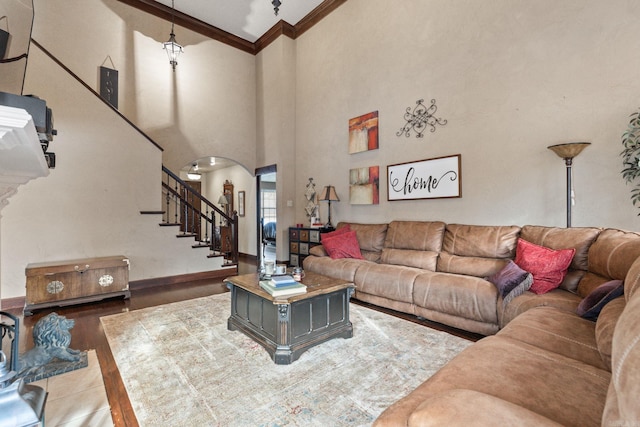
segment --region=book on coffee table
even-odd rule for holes
[[[295,281],[291,275],[283,275],[279,276],[271,276],[270,283],[270,284],[277,288],[279,288],[285,286],[293,285],[298,283],[299,282]]]
[[[263,280],[259,282],[262,289],[263,289],[273,297],[290,296],[306,293],[307,291],[307,287],[299,282],[294,282],[293,284],[285,285],[277,287],[274,286],[268,281]]]

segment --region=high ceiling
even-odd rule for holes
[[[178,11],[251,42],[254,42],[278,22],[282,20],[292,25],[296,24],[320,4],[323,0],[281,0],[278,16],[275,15],[271,0],[174,0],[174,8]],[[171,8],[171,0],[156,0],[162,4]]]

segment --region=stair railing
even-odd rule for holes
[[[229,216],[166,167],[162,166],[163,176],[162,183],[164,202],[163,223],[168,224],[181,225],[182,235],[186,237],[193,236],[198,240],[199,244],[208,246],[212,256],[223,255],[226,264],[238,264],[238,217],[235,211]],[[201,231],[204,227],[204,239],[201,238]]]

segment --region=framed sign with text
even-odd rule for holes
[[[387,166],[388,181],[387,185],[388,201],[440,198],[462,198],[461,173],[461,154]]]

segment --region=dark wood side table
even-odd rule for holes
[[[296,227],[289,227],[289,266],[302,266],[304,258],[306,258],[309,254],[309,250],[313,247],[321,244],[321,234],[336,230],[333,228],[318,228]]]
[[[308,272],[302,281],[307,287],[307,293],[284,298],[274,298],[260,287],[258,274],[250,274],[231,277],[224,280],[231,292],[231,313],[228,319],[228,329],[241,331],[265,348],[276,364],[290,364],[299,358],[302,353],[312,347],[337,337],[348,338],[353,337],[353,327],[349,317],[349,300],[355,290],[352,283]]]

